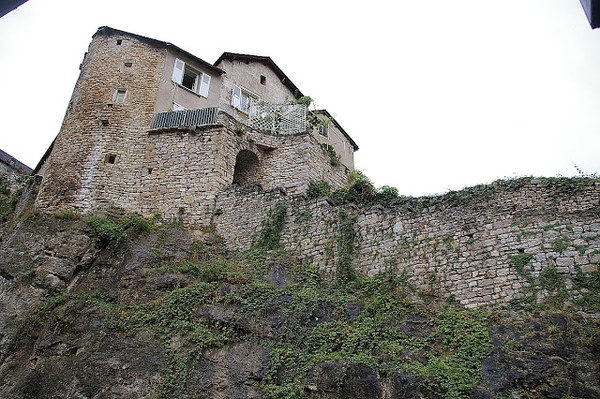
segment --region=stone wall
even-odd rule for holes
[[[515,185],[501,184],[474,189],[448,195],[435,199],[419,199],[389,208],[378,206],[359,208],[352,206],[332,206],[326,199],[310,200],[300,196],[287,196],[280,189],[265,192],[229,188],[216,198],[216,207],[220,212],[212,219],[218,231],[231,248],[248,248],[270,210],[280,203],[287,204],[287,214],[282,233],[282,243],[291,251],[332,273],[344,254],[351,252],[352,266],[363,274],[372,275],[388,269],[407,274],[411,282],[422,288],[437,289],[452,295],[465,306],[472,307],[492,303],[506,303],[523,295],[528,275],[535,277],[550,270],[566,278],[567,286],[571,284],[571,278],[580,271],[586,273],[597,269],[600,259],[600,183],[587,181],[575,187],[558,184],[544,180],[524,180]],[[350,226],[358,234],[351,244],[341,238],[343,226]],[[525,263],[524,270],[518,267],[519,259]]]
[[[289,136],[264,134],[241,125],[226,113],[220,113],[217,125],[202,128],[166,129],[151,131],[147,135],[141,179],[140,212],[146,216],[156,212],[169,219],[178,219],[188,226],[208,225],[215,210],[215,196],[233,183],[237,156],[243,151],[255,154],[258,166],[247,185],[259,184],[264,189],[280,188],[290,195],[305,192],[310,180],[326,179],[334,187],[341,187],[347,182],[348,170],[342,165],[333,166],[314,138],[308,134]]]
[[[77,82],[60,131],[47,162],[44,178],[37,201],[37,205],[48,210],[61,207],[71,207],[86,212],[110,206],[134,210],[139,208],[137,202],[144,147],[139,139],[151,125],[158,89],[159,75],[163,68],[166,50],[132,36],[126,36],[112,32],[104,33],[101,29],[94,36],[81,66],[81,72]],[[115,96],[118,89],[126,90],[126,95],[123,103],[116,103]],[[130,68],[124,65],[131,62]]]

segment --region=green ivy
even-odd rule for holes
[[[270,209],[265,220],[263,220],[261,230],[253,245],[255,247],[271,250],[276,249],[280,247],[280,236],[287,210],[287,207],[283,204],[279,204],[274,209]]]

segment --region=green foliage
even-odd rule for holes
[[[120,224],[126,229],[131,229],[139,233],[144,233],[149,232],[155,229],[155,225],[151,222],[137,214],[132,213],[119,220],[119,224]]]
[[[101,241],[105,242],[118,241],[126,237],[125,229],[122,225],[118,223],[106,216],[90,216],[87,221],[89,225],[93,227],[96,234]]]
[[[199,277],[200,280],[206,282],[225,282],[234,284],[246,281],[248,277],[247,273],[243,267],[239,264],[223,257],[218,257],[214,256],[208,261],[200,263],[186,262],[175,267],[168,266],[163,269],[169,272],[187,274]]]
[[[555,252],[561,253],[568,248],[569,244],[570,243],[568,239],[564,237],[559,237],[553,242],[552,247]]]
[[[287,291],[290,298],[289,308],[285,308],[281,338],[267,343],[270,348],[270,361],[264,387],[265,397],[299,397],[308,372],[324,362],[331,361],[341,364],[362,363],[374,367],[383,375],[397,371],[410,371],[430,378],[433,383],[431,388],[447,398],[459,398],[476,386],[481,376],[481,362],[489,352],[491,348],[487,327],[488,315],[481,312],[469,311],[441,302],[436,297],[437,305],[425,304],[418,305],[408,299],[412,288],[406,283],[406,276],[392,273],[383,273],[373,278],[356,278],[351,286],[332,285],[323,281],[313,285],[300,283]],[[335,317],[309,327],[305,318],[325,305]],[[364,307],[359,316],[351,319],[343,316],[350,303],[362,303]],[[405,329],[399,328],[408,320],[418,320],[418,334],[407,334]]]
[[[521,276],[526,277],[531,274],[525,270],[525,266],[532,260],[535,255],[522,252],[510,257],[510,263],[517,271]]]
[[[75,209],[69,208],[63,208],[53,213],[53,216],[59,219],[66,220],[79,220],[81,217],[81,213]]]
[[[395,187],[387,186],[383,186],[376,190],[374,202],[388,207],[396,204],[398,200],[399,196],[398,191]]]
[[[302,104],[308,106],[309,106],[312,104],[313,100],[310,96],[303,96],[298,99],[295,100],[291,103],[296,104]]]
[[[320,143],[320,145],[326,155],[328,155],[330,159],[330,163],[332,166],[336,166],[340,164],[340,157],[335,150],[334,147],[326,143]]]
[[[562,278],[558,273],[556,268],[552,266],[548,266],[540,273],[539,278],[539,283],[541,287],[549,291],[558,291],[564,289],[564,282]]]
[[[240,124],[236,124],[233,130],[237,135],[242,135],[245,131],[242,125]]]
[[[574,288],[579,294],[575,299],[576,303],[585,309],[590,309],[597,312],[600,312],[600,265],[596,265],[596,270],[585,274],[578,265],[576,268],[577,272],[575,277],[573,279]]]
[[[360,171],[355,169],[350,172],[347,186],[337,190],[332,193],[330,198],[335,204],[340,205],[350,203],[358,205],[366,206],[378,204],[385,206],[392,206],[398,203],[399,199],[398,191],[395,187],[387,186],[383,186],[377,190],[371,181],[365,174]]]
[[[13,212],[16,206],[20,193],[12,193],[10,189],[6,186],[4,180],[0,178],[0,223],[8,220],[9,215]]]
[[[357,246],[358,233],[355,226],[358,217],[349,215],[347,211],[342,209],[338,213],[339,227],[338,238],[337,242],[338,256],[336,267],[336,276],[338,284],[346,284],[352,281],[356,278],[356,273],[352,266],[352,262],[355,257]]]
[[[368,183],[372,185],[374,185],[373,184],[369,178],[361,171],[357,169],[353,169],[350,173],[348,179],[348,186],[350,186],[359,181],[367,182]]]
[[[129,214],[116,220],[105,215],[95,215],[91,216],[87,219],[87,223],[93,228],[95,233],[102,242],[107,243],[114,241],[117,242],[127,237],[127,231],[140,234],[148,232],[155,229],[155,220],[150,221],[136,214]],[[66,217],[71,217],[68,213]],[[73,217],[78,216],[75,213]]]
[[[317,198],[327,196],[329,196],[331,192],[331,188],[330,184],[326,181],[321,179],[317,181],[309,181],[307,192],[307,196],[310,198]]]
[[[279,204],[274,209],[270,209],[265,220],[263,220],[261,230],[258,237],[253,246],[272,250],[280,247],[280,234],[284,223],[287,210],[286,206],[283,204]]]

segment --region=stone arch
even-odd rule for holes
[[[234,171],[233,183],[245,186],[256,183],[259,183],[259,168],[260,164],[258,155],[252,151],[244,149],[244,150],[239,151],[236,157],[236,161]]]

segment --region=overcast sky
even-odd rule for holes
[[[585,173],[600,173],[600,29],[592,31],[578,0],[493,0],[300,1],[219,1],[31,0],[0,19],[0,148],[33,168],[57,134],[79,72],[78,67],[96,29],[104,25],[173,43],[212,64],[224,51],[270,56],[304,94],[312,96],[319,108],[326,108],[357,142],[356,167],[366,173],[377,186],[391,185],[407,196],[440,193],[502,178],[528,175],[549,176],[578,174],[574,163]]]

